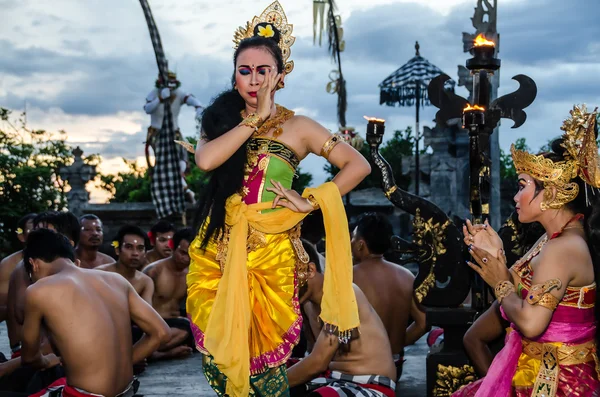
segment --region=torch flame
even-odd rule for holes
[[[485,108],[478,105],[473,105],[472,107],[469,103],[466,108],[464,108],[463,112],[472,111],[485,111]]]
[[[487,40],[485,36],[483,34],[479,34],[474,41],[474,45],[475,47],[484,46],[488,46],[495,47],[495,43],[493,41]]]
[[[367,121],[371,122],[380,123],[384,123],[385,121],[384,119],[380,119],[373,117],[363,116]]]

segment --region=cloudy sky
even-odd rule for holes
[[[121,157],[141,159],[149,118],[143,111],[144,98],[153,86],[157,69],[143,13],[137,0],[0,0],[0,105],[19,111],[27,106],[29,127],[51,130],[65,129],[72,144],[82,146],[86,154],[99,153],[103,156],[102,172],[114,171],[121,166]],[[600,3],[596,0],[499,0],[498,19],[502,65],[500,95],[516,90],[517,84],[509,78],[522,72],[533,78],[538,85],[538,98],[527,110],[528,120],[522,128],[511,130],[512,121],[505,121],[500,131],[500,145],[506,150],[516,138],[525,136],[532,147],[536,148],[560,133],[559,128],[572,104],[582,102],[593,106],[600,105]],[[362,115],[385,117],[389,131],[414,125],[414,108],[380,107],[378,84],[413,56],[415,40],[421,43],[421,55],[456,79],[457,64],[463,65],[469,55],[462,52],[462,32],[474,32],[470,21],[477,0],[338,0],[339,12],[342,16],[346,46],[342,59],[349,94],[348,123],[364,135],[365,125]],[[227,85],[232,71],[232,37],[234,30],[270,4],[270,0],[149,0],[171,67],[176,70],[184,88],[206,103]],[[295,68],[276,101],[314,119],[336,131],[336,97],[324,92],[333,66],[325,48],[312,46],[312,0],[282,0],[297,39],[292,51]],[[323,160],[311,155],[301,167],[314,175],[316,184],[324,180]],[[180,125],[185,136],[195,135],[193,111],[187,107],[180,115]],[[431,127],[436,108],[430,107],[422,110],[422,120]],[[461,87],[456,92],[466,96],[466,90]],[[96,191],[94,200],[103,200]]]

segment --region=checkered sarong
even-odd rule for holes
[[[162,127],[157,139],[155,153],[155,166],[153,170],[151,185],[151,196],[159,218],[164,218],[174,214],[182,213],[185,208],[182,182],[179,170],[179,158],[175,141],[175,134],[170,106],[165,104],[165,114]],[[168,82],[168,63],[163,50],[159,33],[155,23],[147,0],[139,0],[146,19],[160,75],[164,82]]]
[[[308,383],[308,388],[312,391],[311,396],[332,396],[336,395],[342,397],[350,397],[354,396],[367,397],[387,397],[395,395],[395,382],[387,377],[376,375],[349,375],[336,371],[332,371],[327,377],[317,378]]]

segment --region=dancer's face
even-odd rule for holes
[[[249,48],[242,51],[237,57],[235,75],[236,88],[246,103],[252,107],[257,107],[258,104],[257,93],[265,78],[269,69],[271,75],[278,72],[275,58],[265,48]],[[274,97],[274,90],[271,94],[272,98]]]
[[[536,194],[536,188],[535,181],[529,174],[519,174],[518,179],[518,190],[514,198],[516,210],[518,213],[518,218],[521,223],[530,223],[536,221],[542,212],[540,206],[543,199],[543,191],[541,191]]]

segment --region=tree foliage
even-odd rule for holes
[[[0,107],[0,254],[5,255],[20,248],[15,232],[17,221],[27,213],[37,213],[49,210],[62,210],[66,208],[66,190],[67,184],[60,178],[59,173],[61,167],[70,165],[73,161],[70,147],[66,143],[66,134],[63,130],[54,133],[43,130],[32,130],[27,128],[25,112],[15,117],[10,110]]]
[[[414,139],[411,126],[403,130],[395,130],[393,137],[382,145],[379,150],[382,155],[392,168],[395,181],[398,186],[403,190],[407,190],[412,178],[403,171],[402,158],[412,156],[414,151]],[[359,190],[373,187],[378,188],[381,186],[381,177],[378,169],[373,168],[371,174],[364,179],[355,189]],[[323,167],[329,176],[327,180],[332,180],[340,169],[329,163]],[[368,160],[370,160],[370,147],[366,144],[361,148],[360,153]]]

